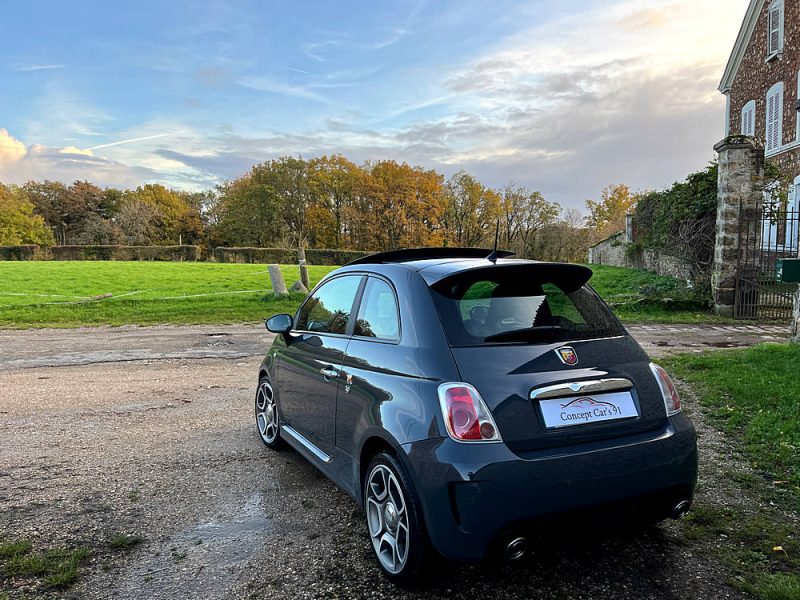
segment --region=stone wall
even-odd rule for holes
[[[589,249],[589,263],[623,267],[644,269],[662,275],[690,281],[697,281],[704,276],[692,262],[686,259],[669,255],[665,253],[649,249],[640,249],[631,253],[629,244],[625,242],[630,234],[626,232],[620,232],[596,244]]]
[[[588,263],[595,264],[617,266],[628,266],[626,254],[625,233],[619,232],[599,242],[589,248]]]

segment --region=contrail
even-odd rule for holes
[[[154,139],[164,137],[170,135],[169,133],[164,133],[160,134],[127,139],[105,144],[94,146],[87,149],[89,150],[94,150],[125,144],[142,141]]]

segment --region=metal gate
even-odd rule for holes
[[[734,317],[743,319],[792,320],[793,297],[798,288],[796,284],[781,283],[777,280],[776,271],[777,261],[782,258],[797,258],[800,245],[800,212],[794,207],[787,209],[778,204],[767,203],[757,210],[740,209],[741,218],[739,230],[739,258],[737,266]]]

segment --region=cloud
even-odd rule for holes
[[[322,95],[303,86],[285,83],[267,77],[259,76],[249,76],[241,79],[237,82],[243,86],[258,91],[274,94],[302,98],[312,100],[319,102],[327,102],[327,99]]]
[[[134,166],[94,155],[90,149],[83,149],[73,146],[54,148],[39,144],[26,145],[12,136],[4,129],[0,129],[0,182],[21,184],[27,181],[49,179],[70,183],[76,180],[88,180],[103,186],[134,187],[147,182],[177,182],[168,174],[144,167]],[[188,183],[182,187],[189,187]]]
[[[27,151],[24,143],[11,136],[7,130],[0,128],[0,166],[20,160],[26,155]]]
[[[29,65],[21,66],[13,70],[20,72],[30,72],[46,70],[51,70],[62,69],[67,66],[63,64],[35,64]]]
[[[68,146],[63,148],[58,151],[62,154],[68,154],[90,156],[94,156],[94,155],[91,149],[80,149],[74,146]]]

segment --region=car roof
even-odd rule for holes
[[[506,269],[518,267],[524,269],[529,275],[533,271],[559,272],[563,275],[569,275],[584,282],[591,278],[592,272],[588,267],[570,263],[558,263],[519,259],[500,258],[493,260],[486,258],[469,258],[450,257],[446,258],[424,258],[416,260],[384,261],[371,262],[360,259],[341,268],[335,272],[340,273],[349,271],[372,272],[391,276],[392,272],[397,273],[398,269],[415,271],[431,286],[453,275],[480,269]]]

